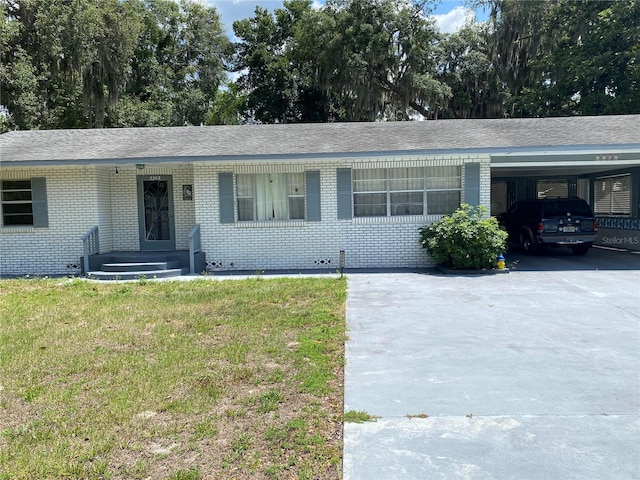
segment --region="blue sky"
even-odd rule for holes
[[[282,0],[205,0],[207,4],[215,6],[220,15],[226,30],[232,37],[232,24],[234,20],[252,17],[256,6],[258,5],[271,11],[282,6]],[[442,32],[452,32],[457,30],[464,24],[466,16],[473,13],[463,7],[463,0],[441,0],[435,9],[435,16]]]

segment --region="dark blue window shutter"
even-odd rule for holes
[[[306,171],[305,176],[306,202],[306,221],[321,221],[321,205],[320,182],[320,171]]]
[[[39,228],[48,227],[48,208],[47,203],[46,180],[44,177],[33,177],[31,179],[33,214],[33,226]]]
[[[350,168],[338,168],[336,172],[337,178],[337,215],[338,219],[352,219],[352,176]]]
[[[480,205],[480,163],[467,163],[464,168],[465,192],[465,203],[475,207]]]
[[[235,219],[234,214],[234,203],[233,180],[233,173],[221,173],[219,175],[219,197],[220,219],[220,223],[234,223]]]

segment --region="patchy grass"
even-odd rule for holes
[[[412,419],[424,419],[429,418],[429,415],[428,415],[424,413],[421,413],[417,414],[407,414],[407,418],[411,420]]]
[[[297,478],[333,479],[341,477],[342,435],[342,387],[345,329],[346,280],[338,279],[257,279],[239,281],[143,282],[113,284],[52,280],[5,280],[0,282],[0,479],[67,478],[100,479],[223,479]]]
[[[380,417],[368,413],[364,411],[356,411],[350,410],[344,413],[344,422],[354,423],[375,422]]]

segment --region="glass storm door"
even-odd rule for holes
[[[172,176],[149,175],[151,176],[138,176],[137,180],[138,186],[138,203],[139,215],[140,247],[142,251],[165,250],[175,250],[172,185]]]

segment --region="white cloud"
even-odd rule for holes
[[[471,21],[476,17],[473,11],[462,6],[458,6],[444,14],[435,14],[433,17],[442,33],[453,33],[459,30],[467,23]]]

